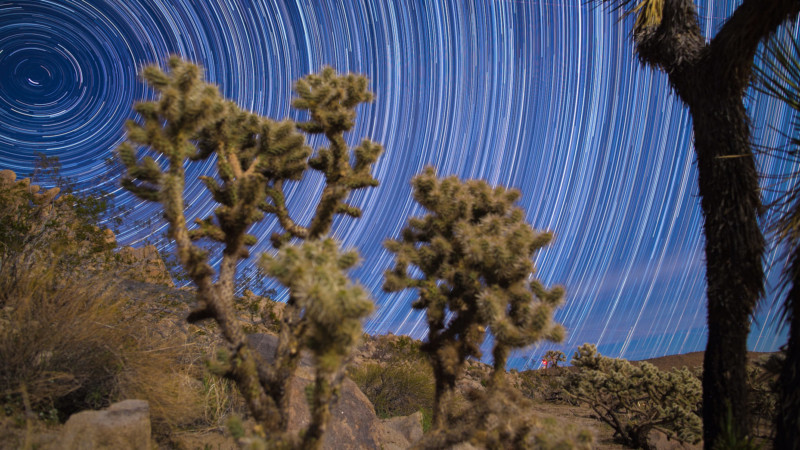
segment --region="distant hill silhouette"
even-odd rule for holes
[[[676,368],[686,367],[692,369],[702,367],[704,358],[704,351],[699,351],[683,354],[669,355],[661,357],[643,360],[652,364],[661,370],[666,371]],[[747,357],[749,363],[754,363],[770,352],[748,352]]]

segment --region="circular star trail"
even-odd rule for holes
[[[357,247],[365,262],[352,274],[373,293],[378,309],[364,326],[369,333],[398,333],[424,337],[424,316],[409,307],[415,293],[382,294],[382,272],[393,264],[381,241],[397,235],[409,217],[423,213],[410,198],[409,178],[431,164],[439,174],[473,178],[520,189],[530,224],[555,233],[556,242],[536,256],[538,275],[547,285],[564,284],[568,300],[555,316],[570,333],[563,344],[544,343],[512,354],[511,367],[534,367],[545,350],[552,348],[570,353],[584,342],[597,343],[602,353],[632,359],[701,350],[706,342],[703,239],[689,113],[670,91],[665,75],[639,66],[629,37],[633,18],[579,1],[547,0],[420,1],[402,0],[220,0],[208,3],[185,0],[33,0],[0,2],[0,168],[29,174],[38,153],[60,158],[63,174],[83,185],[114,190],[118,205],[132,209],[131,219],[117,234],[121,244],[139,244],[164,228],[135,222],[158,215],[158,207],[139,201],[115,186],[114,169],[106,162],[122,140],[133,102],[153,98],[136,74],[147,64],[162,64],[171,53],[203,65],[208,79],[242,107],[276,119],[301,116],[290,108],[292,81],[324,66],[368,75],[376,101],[359,109],[351,144],[366,136],[386,147],[373,172],[382,185],[351,199],[365,212],[361,219],[337,219],[333,233],[348,246]],[[753,91],[747,100],[757,146],[782,146],[793,115],[782,105]],[[751,350],[774,351],[787,337],[775,320],[779,252],[768,254],[770,291],[758,313],[749,342]],[[289,201],[301,223],[308,220],[323,185],[313,175],[291,187]],[[196,177],[212,171],[211,161],[190,167],[187,192],[190,216],[206,216],[215,208]],[[712,37],[739,2],[706,0],[697,3],[704,34]],[[758,164],[764,174],[783,174],[797,168],[779,158],[761,155]],[[275,221],[265,221],[252,230],[264,240],[253,252],[265,251]],[[763,179],[767,201],[773,194],[772,178]]]

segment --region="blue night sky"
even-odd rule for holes
[[[133,220],[160,216],[158,207],[140,201],[116,187],[105,161],[124,138],[123,126],[133,102],[153,97],[136,75],[142,67],[176,54],[205,66],[206,78],[245,108],[273,118],[301,118],[290,106],[292,81],[326,65],[367,75],[376,101],[360,108],[351,143],[368,136],[386,149],[373,171],[381,186],[355,196],[352,202],[363,209],[363,218],[336,220],[333,234],[347,245],[359,248],[365,262],[352,274],[371,291],[378,308],[364,326],[368,332],[425,336],[425,317],[409,307],[415,293],[382,294],[382,273],[393,264],[381,241],[397,235],[408,218],[423,212],[410,198],[409,178],[432,164],[439,174],[481,179],[522,190],[521,204],[534,227],[555,232],[555,242],[536,256],[539,277],[548,285],[563,284],[568,298],[555,317],[569,332],[563,344],[544,343],[511,355],[510,367],[536,367],[547,349],[559,349],[570,355],[582,342],[596,342],[604,355],[636,359],[701,350],[705,345],[705,280],[702,230],[689,113],[670,91],[665,75],[639,66],[630,38],[633,18],[576,0],[215,0],[15,0],[0,2],[0,168],[29,174],[37,151],[61,159],[64,174],[85,185],[115,191],[119,204],[133,209]],[[753,92],[747,100],[757,146],[779,146],[787,142],[778,130],[788,130],[793,116],[783,105]],[[770,285],[749,340],[751,350],[773,351],[786,341],[774,317],[779,256],[774,251],[767,257]],[[310,177],[293,186],[288,200],[300,222],[307,223],[322,187],[320,178]],[[196,177],[213,169],[209,161],[192,167],[187,192],[190,216],[207,216],[215,208]],[[713,36],[739,1],[698,1],[701,25],[706,36]],[[128,225],[118,231],[119,243],[136,246],[165,228]],[[796,168],[778,158],[759,156],[762,174],[784,174]],[[264,221],[251,231],[265,240],[253,252],[266,251],[274,222]],[[763,179],[767,201],[774,197],[775,179]]]

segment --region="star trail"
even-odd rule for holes
[[[361,253],[364,263],[352,273],[372,294],[378,308],[364,326],[372,335],[391,332],[422,338],[426,328],[423,314],[410,309],[414,293],[382,294],[382,273],[393,264],[381,241],[397,235],[409,217],[423,213],[410,197],[409,179],[429,164],[440,174],[481,179],[522,190],[521,204],[535,228],[553,230],[556,241],[535,257],[539,276],[546,285],[564,284],[568,300],[555,316],[569,331],[563,344],[545,343],[511,354],[510,367],[537,367],[544,351],[557,348],[569,355],[583,342],[597,343],[601,353],[633,360],[704,349],[706,337],[703,237],[692,145],[691,116],[671,91],[665,75],[639,66],[630,37],[633,18],[577,0],[482,0],[478,1],[346,0],[59,0],[0,1],[0,168],[29,174],[38,152],[61,159],[64,174],[82,185],[112,190],[119,205],[133,210],[130,222],[117,233],[121,245],[139,245],[164,226],[137,227],[133,221],[158,216],[158,207],[143,203],[117,187],[107,160],[122,140],[133,102],[154,96],[136,75],[141,68],[175,54],[204,66],[208,80],[242,107],[276,119],[301,116],[290,108],[292,81],[326,66],[367,75],[376,101],[360,108],[351,144],[366,136],[386,147],[373,172],[382,185],[356,195],[351,202],[363,209],[362,219],[337,219],[332,234]],[[757,313],[749,341],[750,350],[775,351],[787,336],[776,321],[780,251],[767,254],[768,292]],[[752,90],[747,100],[756,147],[784,146],[793,115],[785,106]],[[196,176],[211,172],[211,160],[191,167],[186,191],[189,217],[206,216],[215,208]],[[307,223],[322,187],[321,179],[309,177],[291,187],[289,201],[299,222]],[[795,164],[766,153],[758,156],[766,203],[781,189],[773,177],[798,169]],[[739,2],[709,0],[697,2],[704,34],[712,37]],[[264,239],[252,252],[267,251],[274,220],[257,224],[251,232]]]

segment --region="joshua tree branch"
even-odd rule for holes
[[[790,19],[796,19],[800,8],[800,3],[796,0],[771,0],[766,2],[761,0],[744,0],[726,22],[710,43],[709,48],[708,60],[716,63],[708,69],[714,71],[712,76],[722,80],[730,80],[731,84],[729,88],[741,94],[750,82],[754,57],[759,44],[777,30],[780,25]]]

